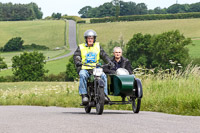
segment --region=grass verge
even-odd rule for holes
[[[145,111],[149,111],[162,112],[171,114],[186,115],[200,116],[200,89],[199,87],[200,83],[200,79],[194,75],[185,77],[173,78],[171,77],[162,79],[158,77],[157,78],[153,77],[146,78],[142,79],[143,89],[144,97],[143,95],[142,101],[141,110]],[[20,82],[16,83],[0,83],[0,105],[30,105],[51,106],[74,107],[80,107],[81,99],[78,93],[78,82]],[[131,105],[111,105],[113,106],[106,105],[104,109],[125,110],[132,110]],[[113,100],[121,100],[121,97],[108,96]]]

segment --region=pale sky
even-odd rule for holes
[[[26,4],[32,2],[36,3],[39,7],[41,7],[43,14],[44,12],[43,17],[50,16],[53,12],[58,13],[56,12],[62,13],[63,16],[64,14],[71,15],[75,15],[79,16],[78,12],[82,7],[87,6],[96,7],[106,2],[110,2],[112,0],[0,0],[0,2],[5,3],[9,3],[7,2]],[[137,3],[144,3],[147,5],[148,9],[153,9],[158,6],[162,8],[167,7],[168,7],[171,5],[176,3],[176,1],[178,1],[179,4],[189,4],[193,3],[200,2],[200,0],[162,0],[122,0],[126,2],[131,1]]]

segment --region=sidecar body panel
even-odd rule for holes
[[[134,75],[108,75],[108,89],[109,95],[120,96],[129,96],[133,95],[134,83],[135,79],[134,81],[135,78]]]

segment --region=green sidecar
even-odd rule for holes
[[[108,95],[116,96],[120,96],[122,97],[122,101],[113,101],[109,100],[109,101],[107,104],[111,105],[116,104],[132,104],[132,108],[134,113],[139,113],[141,104],[141,100],[143,96],[142,84],[140,80],[140,79],[135,78],[135,76],[133,75],[107,75],[107,81],[108,91]],[[127,101],[126,99],[127,96]]]

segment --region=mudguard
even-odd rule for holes
[[[137,86],[136,90],[137,98],[142,98],[143,97],[143,93],[142,84],[140,79],[137,78],[135,79],[136,83],[136,88]]]
[[[104,88],[105,84],[103,80],[101,79],[99,79],[98,82],[98,87],[100,88]]]

